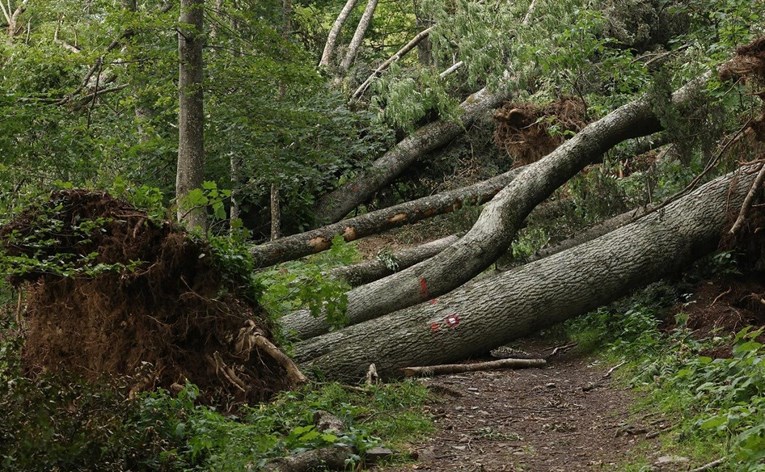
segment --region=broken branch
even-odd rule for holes
[[[447,364],[428,366],[404,367],[402,371],[406,377],[421,376],[431,376],[468,372],[512,368],[521,368],[540,367],[546,365],[545,359],[504,359],[468,364]]]

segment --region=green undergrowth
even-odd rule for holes
[[[765,471],[765,347],[761,342],[763,330],[747,327],[734,335],[718,333],[701,340],[685,324],[689,315],[677,309],[690,296],[673,286],[662,283],[651,286],[628,299],[566,323],[564,331],[583,350],[593,352],[613,364],[625,363],[613,374],[618,381],[634,390],[638,399],[634,416],[636,422],[662,418],[672,425],[660,435],[661,455],[677,455],[691,458],[694,463],[704,464],[720,458],[726,458],[725,462],[714,470],[729,471]],[[620,465],[619,470],[632,471],[652,470],[650,464],[656,460],[657,453],[654,443],[637,446],[631,463]],[[717,358],[709,353],[724,354]]]
[[[0,471],[92,470],[231,471],[256,470],[273,458],[336,444],[352,445],[358,453],[349,464],[349,469],[357,470],[363,463],[365,451],[380,444],[395,451],[394,461],[406,460],[405,447],[408,442],[432,430],[431,420],[421,411],[428,398],[428,389],[413,381],[362,388],[330,383],[309,385],[297,390],[280,394],[271,403],[241,407],[232,415],[198,403],[199,389],[189,384],[176,396],[164,391],[146,393],[129,401],[124,389],[110,385],[93,386],[67,379],[43,376],[33,380],[22,375],[18,356],[20,339],[6,337],[0,344],[0,408],[5,413],[0,428]],[[319,411],[326,411],[342,420],[346,426],[342,433],[323,432],[314,428],[314,415]],[[6,326],[4,332],[11,333],[12,327]]]

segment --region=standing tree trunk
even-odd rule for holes
[[[331,57],[334,52],[337,42],[337,38],[342,27],[356,4],[358,0],[348,0],[336,19],[331,28],[318,66],[326,68],[330,66]]]
[[[469,285],[438,299],[436,303],[423,303],[386,316],[295,344],[295,358],[303,369],[320,371],[329,378],[355,382],[363,376],[370,363],[375,363],[378,373],[385,377],[400,376],[402,368],[414,365],[429,365],[453,362],[484,353],[494,347],[602,306],[645,284],[676,272],[716,247],[721,235],[741,204],[754,179],[750,166],[709,183],[664,208],[600,238],[544,259]]]
[[[351,325],[443,295],[472,279],[496,260],[511,243],[526,217],[535,207],[590,163],[598,161],[604,152],[624,140],[653,133],[662,128],[647,97],[623,106],[601,119],[590,124],[543,159],[525,167],[524,171],[485,206],[478,220],[466,236],[431,259],[381,280],[352,290],[348,294],[347,316]],[[324,320],[312,317],[306,312],[302,311],[282,318],[282,324],[302,338],[315,336],[329,330]],[[686,101],[706,80],[708,75],[686,86],[673,97],[675,104]]]
[[[378,3],[378,0],[368,0],[367,5],[358,25],[353,37],[348,47],[348,50],[343,60],[340,65],[338,76],[341,77],[345,75],[354,61],[372,18]]]
[[[281,232],[281,208],[279,188],[278,184],[272,184],[270,191],[270,212],[271,216],[270,220],[270,237],[271,241],[275,241],[280,238]]]
[[[201,188],[204,178],[204,148],[203,129],[204,125],[203,102],[203,65],[202,50],[204,41],[203,24],[203,14],[204,0],[181,0],[178,37],[179,53],[179,116],[178,120],[179,136],[176,186],[177,214],[178,220],[192,228],[206,229],[206,209],[186,200],[190,190]]]
[[[18,22],[19,16],[27,9],[28,0],[23,0],[15,9],[11,6],[11,2],[9,0],[6,5],[0,2],[0,8],[7,24],[7,36],[9,40],[13,40],[13,39],[19,30]]]

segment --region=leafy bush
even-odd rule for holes
[[[329,278],[325,272],[331,268],[352,263],[358,259],[357,252],[338,235],[333,239],[331,249],[312,257],[306,262],[289,262],[264,270],[257,275],[256,279],[262,290],[259,302],[273,316],[278,317],[302,308],[307,308],[314,317],[324,313],[328,322],[334,326],[341,326],[347,323],[346,310],[348,301],[346,293],[350,288],[346,281]]]

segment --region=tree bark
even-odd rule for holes
[[[389,229],[412,223],[441,214],[457,210],[464,205],[479,205],[489,200],[516,177],[523,168],[516,168],[498,176],[470,186],[419,199],[359,216],[307,232],[285,237],[275,241],[254,246],[251,250],[256,267],[266,267],[281,262],[292,260],[329,249],[333,237],[341,234],[346,241],[354,240]]]
[[[390,254],[389,258],[391,263],[396,267],[391,269],[391,264],[385,262],[379,256],[374,259],[351,265],[337,268],[329,271],[328,275],[333,278],[342,279],[349,283],[352,287],[363,285],[385,277],[434,256],[458,240],[458,236],[452,235],[415,247],[406,249]]]
[[[359,49],[373,16],[379,0],[369,0],[352,39],[348,47],[348,50],[340,66],[338,75],[342,76],[346,74],[355,59]]]
[[[495,108],[508,98],[509,94],[503,91],[507,84],[501,84],[496,91],[491,91],[486,87],[472,94],[460,104],[461,112],[460,124],[441,120],[428,124],[400,142],[373,163],[371,167],[354,180],[340,187],[321,198],[315,208],[315,214],[321,215],[320,225],[339,221],[354,208],[370,199],[376,191],[390,183],[409,166],[427,153],[443,146],[461,134],[478,118],[488,110]],[[520,26],[527,25],[533,14],[535,3],[533,1]],[[460,67],[462,61],[441,73],[441,79]],[[505,82],[509,81],[509,72],[505,71]]]
[[[348,0],[336,19],[331,28],[319,63],[319,67],[329,67],[331,57],[334,52],[340,30],[355,6],[358,0]]]
[[[327,224],[339,221],[358,205],[367,201],[381,188],[390,183],[409,166],[425,154],[447,144],[456,137],[462,134],[472,123],[486,112],[496,107],[506,99],[507,95],[501,92],[492,92],[485,88],[469,96],[461,105],[461,119],[459,123],[444,121],[433,122],[419,129],[411,135],[398,143],[373,163],[369,169],[361,174],[358,178],[338,188],[321,198],[315,208],[315,214],[319,216],[319,224]]]
[[[179,58],[179,116],[178,120],[179,136],[176,187],[177,219],[192,228],[206,229],[206,209],[202,207],[191,207],[184,201],[191,190],[201,188],[204,178],[204,146],[203,129],[204,125],[203,102],[203,63],[202,50],[204,41],[203,22],[204,0],[181,0],[180,27],[178,34]]]
[[[541,367],[547,364],[544,359],[519,359],[510,358],[504,359],[466,364],[444,364],[428,366],[424,366],[406,367],[402,368],[402,372],[405,377],[424,376],[430,376],[480,371],[504,369],[511,368],[515,369],[522,368]]]
[[[621,141],[657,131],[662,128],[646,97],[623,106],[601,119],[589,125],[546,157],[525,167],[523,172],[487,204],[472,229],[461,239],[433,258],[378,281],[352,290],[348,294],[347,318],[354,324],[437,297],[454,289],[473,278],[495,261],[509,246],[526,217],[535,207],[587,165],[600,159],[603,153]],[[322,320],[312,317],[308,313],[298,312],[282,318],[282,324],[303,339],[326,332],[329,326]],[[706,79],[706,75],[678,91],[673,98],[676,104],[685,101]]]
[[[2,12],[7,24],[7,36],[9,40],[13,40],[18,30],[18,22],[19,16],[27,9],[28,0],[24,0],[15,8],[13,9],[9,0],[6,5],[0,2],[0,9]]]
[[[280,238],[281,234],[281,205],[279,187],[277,184],[271,184],[270,195],[270,213],[271,217],[270,226],[270,238],[272,242]]]
[[[424,303],[391,314],[296,344],[295,359],[304,370],[318,370],[331,379],[359,380],[370,363],[375,363],[382,377],[399,376],[401,368],[411,365],[428,365],[452,362],[482,353],[494,347],[602,306],[645,284],[676,272],[714,248],[754,180],[753,170],[750,166],[713,181],[662,209],[602,237],[571,249],[459,289],[431,303]]]

